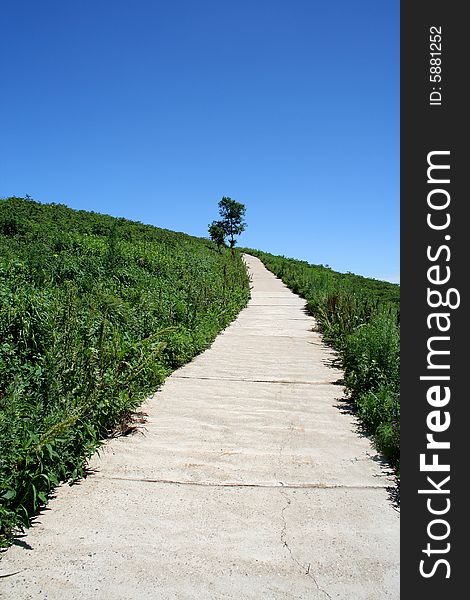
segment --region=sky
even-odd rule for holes
[[[247,227],[238,244],[380,279],[399,282],[399,1],[236,0],[80,0],[72,1],[3,0],[0,6],[2,81],[0,100],[0,197],[19,196],[122,217],[206,237],[208,224],[218,217],[218,201],[225,195],[245,204]]]

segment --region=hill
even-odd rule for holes
[[[60,481],[74,479],[83,475],[85,462],[106,435],[128,427],[130,415],[144,398],[156,390],[170,372],[206,348],[247,302],[249,295],[248,279],[239,253],[220,252],[211,241],[119,218],[83,211],[75,211],[63,205],[45,205],[19,198],[0,199],[0,531],[4,537],[18,524],[28,525],[30,517],[47,499],[48,492]]]
[[[218,249],[211,241],[111,216],[76,210],[57,204],[43,205],[28,199],[12,198],[0,200],[0,544],[7,544],[13,527],[29,525],[30,519],[60,481],[73,480],[83,476],[86,462],[105,437],[132,429],[133,411],[164,382],[169,373],[203,351],[249,300],[249,281],[239,252]],[[246,248],[248,253],[256,256],[292,290],[307,300],[307,308],[316,318],[325,340],[337,350],[351,403],[379,448],[399,470],[399,315],[399,285],[350,274],[340,274],[327,267]]]

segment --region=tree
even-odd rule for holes
[[[213,221],[209,226],[208,230],[211,240],[215,242],[219,248],[225,245],[225,231],[223,225],[221,221]]]
[[[209,233],[212,240],[221,245],[225,243],[225,238],[228,237],[230,247],[232,251],[236,243],[235,235],[239,235],[245,230],[246,226],[244,219],[246,211],[245,205],[234,200],[229,197],[223,197],[218,203],[221,220],[212,222],[209,226]]]

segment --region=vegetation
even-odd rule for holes
[[[307,308],[317,319],[325,340],[338,350],[345,373],[345,384],[359,415],[368,431],[373,435],[377,448],[386,455],[399,474],[400,413],[399,387],[400,365],[399,344],[400,340],[399,325],[399,285],[362,277],[351,273],[341,274],[326,267],[253,250],[246,251],[256,256],[292,290],[307,300]]]
[[[228,197],[224,197],[218,202],[219,210],[219,214],[221,218],[219,221],[214,221],[209,225],[208,230],[212,241],[216,242],[219,247],[225,244],[225,238],[229,238],[230,248],[233,249],[236,243],[235,235],[239,235],[245,230],[246,226],[244,219],[246,211],[246,206]]]
[[[209,225],[208,230],[211,241],[215,242],[218,248],[225,246],[225,240],[226,234],[224,229],[220,221],[214,221]]]
[[[248,279],[239,253],[234,253],[235,239],[244,229],[245,206],[225,197],[219,203],[221,220],[210,225],[212,241],[104,215],[70,209],[62,205],[42,205],[29,199],[11,198],[0,201],[0,545],[6,545],[14,526],[28,526],[31,516],[47,501],[49,492],[60,482],[82,477],[87,458],[97,449],[103,437],[126,427],[133,409],[160,386],[168,374],[207,347],[247,302],[249,291]],[[325,339],[339,351],[345,372],[345,384],[364,424],[373,435],[378,447],[399,470],[399,286],[355,275],[337,273],[326,267],[251,250],[295,292],[307,299],[307,308],[317,318]],[[224,247],[228,236],[231,252]]]
[[[207,347],[221,329],[229,323],[246,303],[249,295],[248,279],[239,254],[218,251],[212,242],[138,223],[83,211],[74,211],[62,205],[43,205],[27,199],[10,198],[0,201],[0,535],[4,545],[14,526],[27,526],[31,516],[47,499],[48,493],[59,481],[73,480],[83,475],[85,462],[98,446],[101,439],[123,423],[146,396],[155,391],[169,373]]]

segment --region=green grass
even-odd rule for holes
[[[239,254],[219,250],[207,240],[100,214],[73,210],[61,205],[42,205],[30,200],[11,198],[0,200],[0,544],[7,544],[14,526],[28,526],[31,517],[47,500],[49,492],[61,481],[83,477],[86,460],[110,432],[124,422],[140,403],[160,386],[168,374],[206,348],[247,302],[249,295],[248,279]]]
[[[307,309],[316,317],[325,340],[338,351],[345,373],[346,388],[367,431],[373,436],[377,449],[385,455],[399,475],[400,447],[400,378],[399,285],[359,276],[351,273],[341,274],[321,265],[311,265],[306,262],[269,254],[255,250],[245,249],[249,253],[260,258],[268,269],[281,278],[288,287],[307,300]]]

